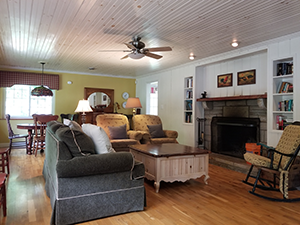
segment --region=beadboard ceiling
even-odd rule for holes
[[[41,66],[38,61],[46,61],[45,71],[67,72],[89,74],[134,77],[190,62],[188,57],[191,52],[196,56],[195,60],[234,50],[230,45],[231,41],[235,39],[240,42],[239,48],[300,31],[300,0],[294,0],[137,0],[0,0],[0,68],[8,68],[40,70]],[[147,57],[138,60],[128,59],[120,60],[127,52],[99,52],[99,50],[128,50],[124,43],[129,42],[134,35],[140,35],[147,48],[169,46],[174,50],[169,52],[156,52],[164,57],[158,60]],[[95,70],[88,69],[93,66]]]

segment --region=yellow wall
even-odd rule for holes
[[[123,78],[108,77],[98,76],[84,75],[61,73],[53,73],[55,74],[59,74],[60,80],[60,90],[55,92],[55,105],[54,114],[60,115],[62,113],[73,113],[77,105],[79,100],[84,98],[84,87],[97,88],[101,88],[114,89],[114,102],[118,102],[121,107],[121,109],[117,112],[127,114],[132,114],[132,109],[123,109],[122,104],[125,100],[121,97],[123,92],[128,92],[130,97],[135,97],[135,89],[136,91],[135,79]],[[3,94],[5,89],[0,87],[0,98],[1,102],[0,107],[0,147],[4,145],[9,142],[8,137],[7,130],[6,121],[4,117],[4,98]],[[17,130],[16,124],[21,123],[32,123],[32,120],[11,120],[12,127],[15,133],[27,133],[23,130]],[[67,84],[67,81],[72,81],[72,84]]]

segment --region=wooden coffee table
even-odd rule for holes
[[[177,181],[181,181],[183,182],[190,179],[195,179],[205,175],[204,181],[207,185],[208,174],[209,156],[209,151],[203,149],[172,143],[167,143],[165,144],[159,144],[155,145],[151,144],[144,144],[130,145],[129,147],[131,152],[136,160],[143,162],[145,166],[145,177],[150,180],[154,180],[154,186],[157,194],[160,186],[160,181],[172,182]]]

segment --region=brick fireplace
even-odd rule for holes
[[[259,99],[261,100],[253,99],[231,100],[227,100],[224,97],[224,100],[212,101],[207,101],[204,111],[204,140],[205,148],[213,151],[212,147],[218,146],[217,141],[220,141],[220,137],[216,139],[216,137],[211,136],[216,134],[215,130],[212,135],[212,127],[213,118],[233,118],[232,122],[237,121],[245,119],[245,121],[252,121],[251,129],[249,128],[250,124],[245,127],[243,127],[249,131],[245,130],[245,135],[251,136],[259,135],[257,138],[253,137],[253,141],[259,141],[266,144],[267,142],[267,118],[266,99]],[[243,129],[240,125],[236,128],[232,125],[225,127],[226,123],[222,128],[227,130],[226,137],[226,143],[234,142],[234,138],[237,138],[236,135],[241,133],[241,129]],[[250,136],[249,139],[243,140],[246,142],[252,141]],[[239,154],[234,157],[241,157],[241,153],[237,153]],[[255,124],[256,128],[252,128],[253,124]],[[221,154],[220,149],[216,151]],[[260,129],[258,130],[254,131],[255,129]],[[230,153],[226,155],[232,155]],[[232,141],[229,139],[232,138]]]

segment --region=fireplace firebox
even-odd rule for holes
[[[230,117],[213,117],[211,124],[211,151],[217,153],[231,156],[241,158],[243,158],[243,154],[246,152],[245,147],[245,143],[255,143],[260,141],[260,118],[252,118]]]

